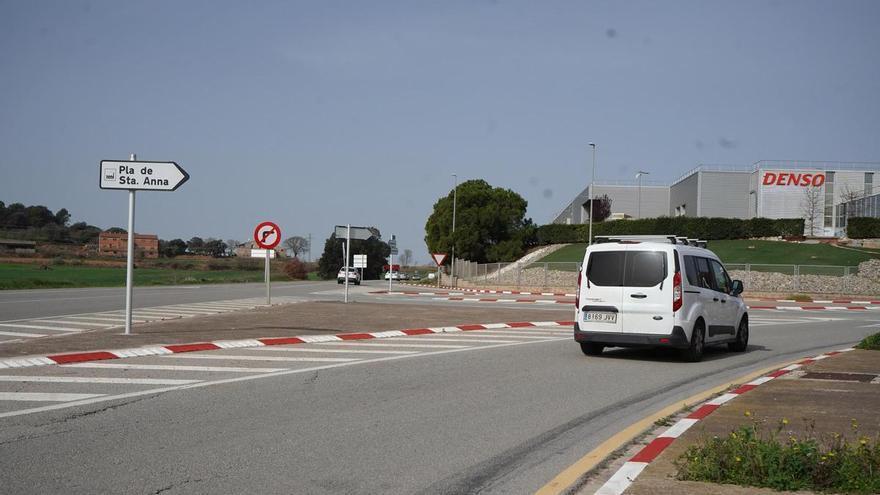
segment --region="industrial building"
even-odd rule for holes
[[[761,160],[750,166],[722,165],[701,165],[689,171],[670,184],[643,181],[613,182],[597,182],[583,190],[557,215],[553,222],[565,224],[586,223],[589,219],[589,197],[597,198],[607,194],[612,201],[613,218],[646,218],[662,216],[680,216],[742,218],[762,217],[779,219],[788,218],[805,218],[805,234],[811,234],[823,236],[843,236],[846,217],[852,217],[858,206],[851,207],[849,213],[842,204],[880,192],[880,188],[874,189],[874,175],[880,171],[880,162],[849,162],[770,160]]]

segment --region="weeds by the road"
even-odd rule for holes
[[[861,349],[868,350],[880,350],[880,332],[869,336],[862,340],[855,348]]]
[[[762,422],[753,418],[751,424],[742,426],[723,438],[705,438],[687,449],[675,463],[678,468],[677,479],[769,488],[780,490],[809,490],[823,492],[862,494],[880,493],[880,437],[870,438],[860,435],[858,424],[853,419],[849,440],[843,435],[836,433],[826,436],[816,434],[813,422],[807,421],[805,434],[798,436],[788,430],[789,420],[781,419],[776,427],[768,431]]]

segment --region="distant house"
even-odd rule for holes
[[[127,257],[127,249],[128,233],[115,233],[104,231],[99,234],[98,241],[98,254],[104,256],[123,257]],[[134,247],[136,256],[142,256],[145,258],[158,258],[159,253],[158,246],[159,239],[157,235],[151,234],[134,234]]]
[[[10,251],[16,254],[35,254],[35,247],[36,243],[33,241],[6,239],[0,239],[0,251]]]

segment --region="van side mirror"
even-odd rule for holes
[[[737,296],[741,294],[744,290],[744,283],[740,280],[733,280],[731,283],[730,295]]]

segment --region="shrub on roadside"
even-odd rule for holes
[[[787,491],[806,490],[821,492],[864,494],[880,493],[880,437],[870,438],[859,435],[857,423],[853,420],[851,433],[857,440],[849,441],[842,435],[835,433],[826,438],[819,438],[812,424],[808,422],[805,435],[797,436],[787,429],[788,419],[781,419],[775,429],[765,433],[761,422],[754,420],[751,425],[742,426],[723,438],[716,437],[706,438],[689,447],[675,462],[678,469],[677,478],[681,480],[699,481],[761,487]]]
[[[880,218],[864,217],[855,217],[847,219],[847,237],[854,239],[876,238],[880,238]]]
[[[860,342],[855,348],[861,349],[868,350],[880,350],[880,333],[876,333],[867,337]]]
[[[296,280],[303,280],[307,278],[308,274],[305,264],[297,258],[293,258],[284,264],[283,269],[284,273],[290,278]]]

